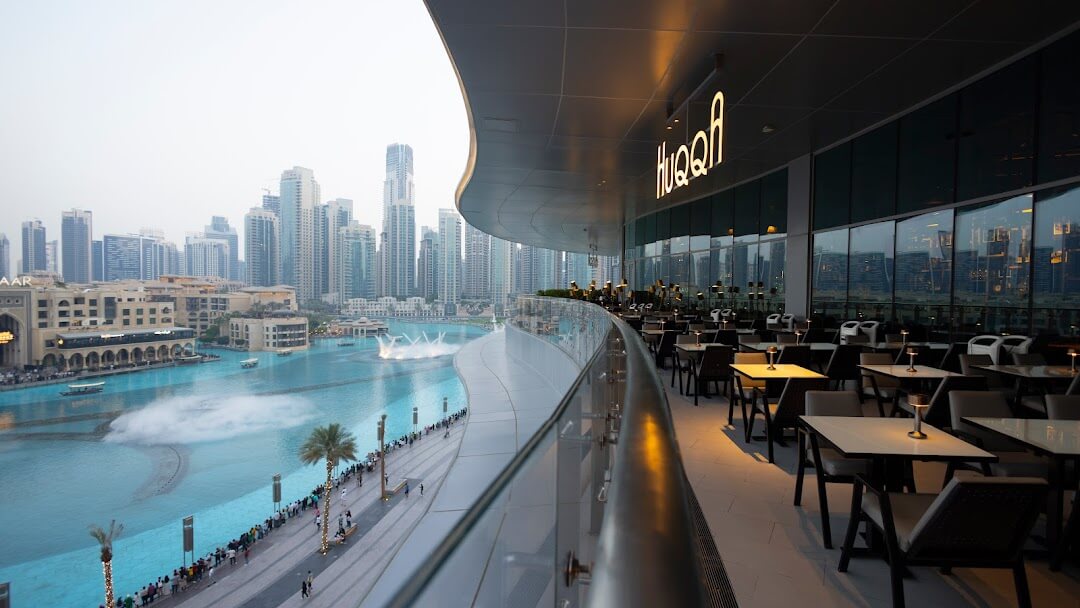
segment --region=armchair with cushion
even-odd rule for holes
[[[763,389],[756,390],[759,398],[752,399],[747,428],[747,437],[752,439],[752,431],[757,414],[761,414],[765,420],[768,463],[774,463],[774,444],[785,445],[783,434],[784,429],[795,429],[798,417],[805,413],[805,396],[807,391],[828,391],[828,378],[788,378],[785,383],[783,390],[774,404]]]
[[[998,456],[998,461],[993,463],[983,463],[982,470],[983,474],[999,477],[1031,477],[1048,478],[1049,464],[1047,460],[1024,449],[1015,442],[965,422],[964,417],[1012,418],[1011,410],[1002,393],[994,391],[978,391],[954,390],[949,393],[950,425],[953,434]]]

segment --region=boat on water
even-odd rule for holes
[[[68,385],[68,389],[59,394],[63,396],[74,396],[94,394],[102,392],[104,388],[105,382],[101,380],[100,382],[73,384]]]
[[[291,350],[282,350],[277,353],[277,356],[282,357],[290,356],[293,354]]]
[[[338,341],[337,346],[341,347],[354,346],[356,342],[349,340],[342,340]]]
[[[260,361],[256,358],[250,358],[241,361],[240,364],[243,369],[249,369],[257,367]]]
[[[197,354],[187,355],[177,357],[174,359],[177,364],[181,365],[190,364],[194,364],[198,363],[202,361],[202,356]]]

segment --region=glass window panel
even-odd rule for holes
[[[757,243],[737,243],[731,248],[732,264],[732,279],[733,285],[739,287],[743,294],[748,293],[752,281],[756,290],[757,276],[756,268],[757,256]]]
[[[763,239],[759,244],[757,265],[758,281],[763,282],[766,290],[767,297],[779,297],[778,303],[782,304],[785,288],[784,277],[786,250],[786,238]],[[772,288],[776,290],[775,294],[771,293]]]
[[[713,248],[722,247],[731,245],[734,232],[734,201],[733,190],[729,190],[712,195],[712,217],[711,244]]]
[[[757,235],[761,203],[760,184],[759,179],[734,188],[734,236],[749,235]]]
[[[651,214],[645,218],[645,236],[644,245],[645,249],[644,256],[654,256],[658,254],[657,236],[656,227],[656,214]]]
[[[730,248],[723,248],[710,250],[710,270],[712,273],[712,283],[719,280],[723,288],[723,293],[729,293],[730,289],[733,285],[732,278],[732,273],[730,265]]]
[[[656,213],[656,226],[657,240],[659,244],[658,254],[665,255],[670,253],[670,239],[671,235],[670,228],[670,210],[664,210]]]
[[[961,201],[1032,185],[1036,72],[1035,56],[1019,61],[971,85],[961,92],[960,139],[958,155],[957,196]]]
[[[659,263],[657,278],[663,280],[666,285],[670,285],[673,283],[672,278],[671,256],[667,256],[667,255],[658,257]]]
[[[761,234],[781,234],[786,233],[787,225],[787,210],[788,180],[787,169],[769,174],[761,179],[761,218],[759,227]]]
[[[816,156],[814,160],[814,183],[813,226],[815,230],[842,225],[849,223],[849,216],[851,177],[851,143],[848,142]]]
[[[1031,237],[1032,195],[1023,195],[999,202],[958,211],[955,219],[954,303],[965,329],[986,332],[1007,331],[1027,321],[1019,318],[1027,312]]]
[[[691,253],[690,276],[688,282],[692,290],[691,293],[695,293],[699,291],[703,292],[706,296],[710,296],[710,287],[715,281],[710,271],[710,251],[699,251]]]
[[[900,321],[920,322],[933,316],[932,321],[947,319],[942,307],[949,305],[952,282],[953,210],[944,210],[914,217],[896,223],[895,286],[895,300]]]
[[[851,219],[853,223],[876,219],[892,215],[896,212],[896,171],[898,126],[895,121],[854,140],[852,152]]]
[[[894,223],[890,221],[855,227],[850,230],[849,239],[848,301],[855,304],[855,314],[861,318],[866,317],[881,320],[891,316],[893,264]]]
[[[690,230],[689,226],[690,216],[690,204],[684,204],[669,209],[670,217],[671,249],[672,253],[681,253],[689,251],[689,238]]]
[[[926,106],[900,119],[899,135],[898,184],[897,210],[901,213],[923,210],[938,205],[954,202],[954,177],[956,145],[957,96],[954,94]]]
[[[635,221],[635,257],[641,257],[645,255],[644,248],[646,242],[645,235],[645,218],[640,218]]]
[[[1077,76],[1077,59],[1080,55],[1080,33],[1073,33],[1042,51],[1042,76],[1040,104],[1038,169],[1037,173],[1038,181],[1042,183],[1080,175],[1080,80]]]
[[[712,197],[705,197],[692,203],[691,206],[690,218],[691,250],[707,250],[710,246],[711,219],[712,209]]]
[[[688,268],[688,264],[689,253],[670,255],[670,279],[671,284],[680,286],[685,298],[687,296],[689,275]],[[684,304],[689,304],[689,301],[684,299]]]
[[[1074,334],[1077,313],[1080,308],[1080,186],[1066,189],[1060,189],[1041,194],[1035,208],[1034,219],[1035,223],[1034,274],[1034,319],[1036,328],[1066,335]]]
[[[842,311],[847,298],[848,246],[848,230],[842,229],[814,234],[813,242],[812,299],[814,312],[820,314],[837,314],[838,310]]]

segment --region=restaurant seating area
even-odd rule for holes
[[[627,314],[653,352],[668,393],[686,468],[742,606],[801,605],[1080,606],[1080,524],[1073,509],[1080,467],[1080,377],[1072,365],[1050,365],[1031,339],[948,343],[912,342],[907,332],[896,334],[860,322],[815,334],[796,321],[759,328],[681,314]]]

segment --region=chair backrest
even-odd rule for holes
[[[787,313],[780,316],[780,323],[783,327],[789,331],[794,331],[795,327],[795,315],[793,314]]]
[[[870,343],[870,337],[864,334],[862,335],[854,335],[842,336],[841,340],[843,344],[866,344]]]
[[[950,422],[949,393],[953,391],[987,391],[987,386],[985,376],[949,376],[941,380],[936,389],[924,414],[924,420],[929,424],[939,427],[944,427]]]
[[[697,378],[703,381],[726,379],[731,375],[730,364],[733,362],[734,348],[727,345],[711,345],[703,352],[698,365]]]
[[[710,316],[715,322],[719,322],[720,318],[721,310],[719,309],[714,309],[710,312]]]
[[[782,347],[777,363],[799,365],[805,367],[811,365],[811,347],[808,345],[801,345],[789,344]]]
[[[779,344],[797,344],[797,337],[795,334],[787,333],[777,333],[775,337],[775,341]]]
[[[661,329],[659,322],[648,321],[643,323],[643,329],[648,330],[657,330]]]
[[[810,328],[805,333],[802,340],[803,343],[815,343],[813,342],[828,343],[833,342],[833,338],[838,334],[829,334],[824,329],[818,328]]]
[[[676,334],[675,340],[675,344],[693,344],[697,342],[697,336],[694,334]]]
[[[766,326],[779,326],[780,322],[781,315],[778,313],[769,314],[766,318]]]
[[[993,360],[989,354],[961,354],[958,356],[961,369],[961,373],[966,376],[982,376],[987,378],[987,383],[990,388],[999,388],[1003,385],[1000,376],[994,372],[977,368],[976,366],[989,365],[993,365]]]
[[[1048,485],[1044,479],[1019,477],[1008,478],[959,475],[953,477],[912,529],[906,551],[907,556],[912,559],[926,559],[943,558],[975,563],[999,564],[1005,562],[1015,562],[1023,548],[1046,497]]]
[[[859,321],[847,321],[841,324],[839,331],[839,336],[854,336],[859,335]]]
[[[732,346],[737,346],[739,343],[739,336],[737,330],[733,329],[720,329],[717,333],[716,341],[720,343]]]
[[[751,323],[751,329],[759,330],[763,330],[767,328],[764,319],[754,319]]]
[[[1033,353],[1012,351],[1011,355],[1012,361],[1014,365],[1046,365],[1047,361],[1045,357],[1042,353]]]
[[[692,322],[694,323],[689,323],[688,328],[689,331],[705,331],[705,324],[701,322]]]
[[[955,373],[963,373],[960,364],[960,354],[966,352],[967,344],[954,342],[950,344],[942,359],[936,366],[941,369]]]
[[[1049,420],[1080,420],[1080,395],[1048,395],[1045,397],[1047,416]]]
[[[765,353],[755,352],[751,353],[747,352],[734,352],[734,363],[739,364],[767,364],[767,358]],[[741,376],[739,381],[742,388],[761,387],[765,387],[767,383],[763,380],[752,380]]]
[[[744,334],[736,336],[739,344],[757,344],[761,342],[761,337],[755,334]]]
[[[888,353],[864,353],[859,354],[859,365],[889,365],[893,364],[893,357]],[[898,388],[900,385],[900,380],[885,376],[877,376],[875,380],[879,388]],[[862,386],[866,388],[871,388],[870,377],[875,376],[871,372],[860,370],[862,377]]]
[[[673,331],[665,331],[661,337],[657,349],[657,353],[658,357],[666,356],[671,354],[673,350],[676,338],[679,334]]]
[[[791,426],[798,417],[806,413],[806,392],[811,391],[828,391],[828,378],[789,378],[786,382],[777,404],[777,408],[772,417],[775,424],[783,426]]]
[[[863,417],[863,410],[857,394],[852,391],[822,391],[812,390],[806,392],[805,401],[806,415],[819,416]]]
[[[885,335],[885,341],[892,343],[901,343],[903,340],[903,335],[899,334],[887,333]]]
[[[1080,374],[1077,374],[1073,379],[1065,393],[1067,395],[1080,395]]]
[[[867,336],[870,342],[878,342],[881,323],[878,321],[864,321],[859,324],[859,329],[860,333]]]
[[[976,417],[1007,418],[1012,417],[1012,412],[1003,394],[998,391],[978,391],[954,390],[949,392],[950,426],[954,431],[962,431],[969,436],[977,437],[981,442],[982,448],[991,451],[1014,452],[1023,450],[1019,445],[995,434],[963,421],[963,417]]]
[[[858,345],[847,345],[844,344],[836,346],[826,367],[825,375],[834,380],[858,380],[860,377],[860,372],[858,368],[859,360],[859,356],[862,352],[862,347]]]

